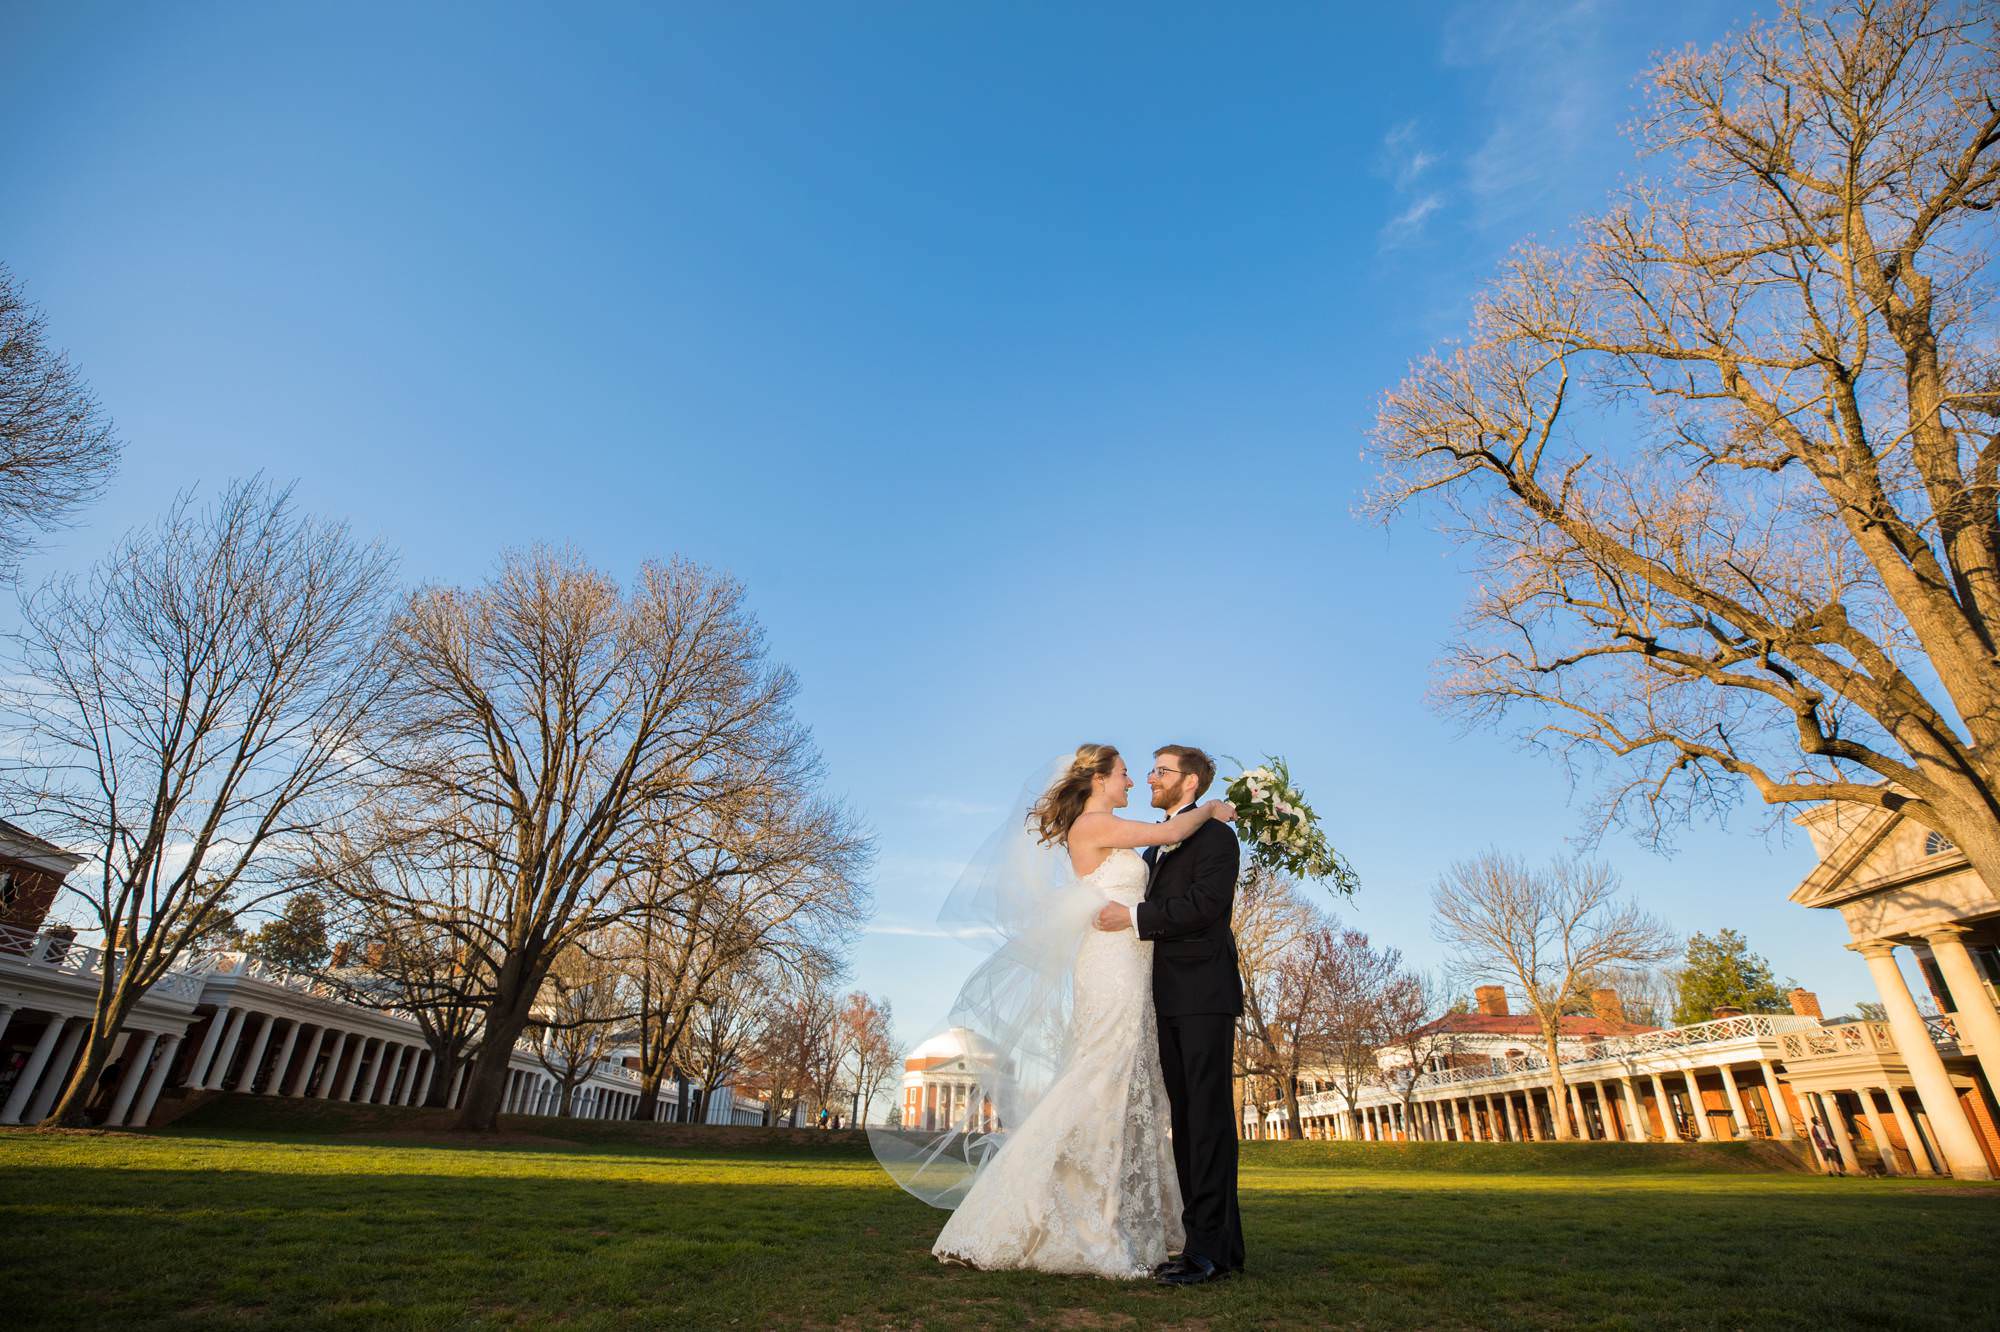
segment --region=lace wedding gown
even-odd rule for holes
[[[1182,1243],[1181,1201],[1168,1134],[1169,1111],[1158,1051],[1151,978],[1152,945],[1129,931],[1089,930],[1074,965],[1074,1006],[1069,1059],[1031,1115],[1011,1131],[952,1215],[932,1248],[937,1257],[986,1269],[1022,1268],[1117,1278],[1144,1277]],[[1119,848],[1079,884],[1098,888],[1107,899],[1133,906],[1142,900],[1149,870],[1139,853]]]

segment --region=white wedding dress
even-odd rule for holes
[[[1169,1108],[1159,1060],[1151,978],[1152,946],[1130,930],[1090,930],[1080,944],[1074,966],[1074,1006],[1068,1059],[1030,1115],[1010,1132],[947,1222],[932,1249],[939,1258],[989,1270],[1021,1268],[1116,1278],[1142,1278],[1182,1245],[1181,1201],[1169,1137]],[[1131,908],[1143,899],[1149,869],[1139,853],[1119,848],[1079,883]]]

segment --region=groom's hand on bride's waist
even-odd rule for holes
[[[1103,907],[1097,914],[1094,923],[1097,929],[1109,932],[1121,931],[1131,927],[1131,917],[1129,909],[1121,903],[1113,902]]]

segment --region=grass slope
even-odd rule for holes
[[[942,1216],[893,1189],[858,1144],[811,1135],[728,1134],[650,1126],[514,1121],[500,1146],[454,1140],[422,1117],[326,1115],[297,1133],[276,1133],[261,1119],[270,1109],[218,1106],[161,1135],[0,1133],[0,1308],[11,1327],[907,1327],[1328,1325],[1433,1327],[1986,1326],[1995,1252],[2000,1250],[2000,1189],[1898,1181],[1838,1180],[1764,1170],[1745,1153],[1677,1153],[1657,1157],[1617,1148],[1248,1144],[1241,1183],[1251,1274],[1210,1288],[1181,1291],[1072,1278],[941,1268],[927,1253]],[[417,1130],[414,1141],[381,1137],[395,1127]]]

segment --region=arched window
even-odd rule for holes
[[[1926,856],[1932,856],[1939,855],[1954,849],[1954,844],[1940,832],[1930,831],[1925,839],[1924,852]]]

